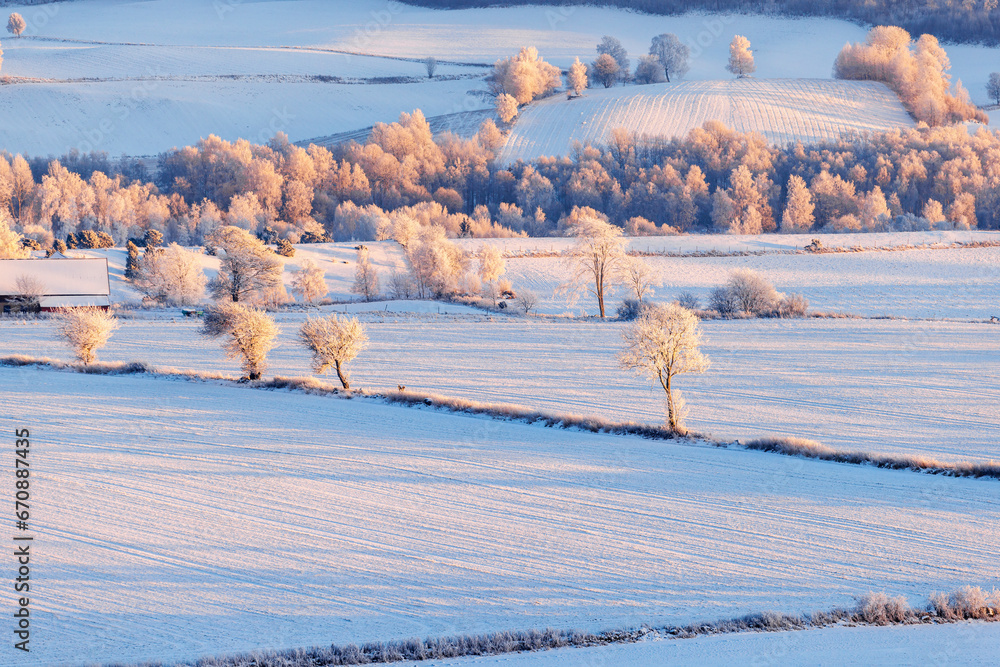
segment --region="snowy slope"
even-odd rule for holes
[[[1000,460],[1000,390],[988,379],[999,375],[1000,325],[852,320],[751,320],[704,322],[705,351],[713,366],[705,375],[680,377],[676,383],[690,404],[689,427],[727,440],[772,434],[808,437],[837,448],[922,455],[948,460]],[[658,424],[664,422],[663,394],[648,381],[618,368],[614,357],[621,346],[622,323],[545,321],[462,315],[459,307],[441,306],[457,315],[438,315],[435,308],[423,316],[381,312],[384,304],[377,305],[378,312],[364,315],[371,344],[349,367],[355,386],[394,389],[401,384],[412,389],[490,402],[516,403],[544,410]],[[126,320],[98,358],[110,361],[142,360],[157,366],[240,375],[239,363],[225,359],[220,346],[197,335],[198,323],[171,311],[166,318]],[[70,359],[69,349],[56,338],[53,322],[0,320],[0,355],[21,354]],[[281,333],[267,375],[302,376],[311,374],[310,357],[295,337],[306,313],[276,314]],[[336,312],[356,310],[337,305]]]
[[[295,141],[352,131],[421,107],[427,116],[480,109],[490,105],[466,92],[486,89],[480,81],[361,87],[301,83],[302,76],[420,76],[422,58],[489,64],[527,45],[536,45],[544,57],[565,68],[577,56],[589,61],[602,34],[618,36],[633,55],[646,52],[652,35],[672,31],[694,47],[689,80],[714,80],[724,77],[730,37],[738,32],[752,39],[760,78],[829,78],[834,57],[845,42],[863,40],[865,30],[850,23],[826,19],[801,20],[754,16],[692,14],[678,17],[653,17],[612,9],[569,7],[526,7],[439,12],[378,0],[269,0],[254,2],[199,0],[92,0],[19,8],[30,24],[23,39],[4,39],[3,75],[57,80],[50,84],[20,83],[5,86],[0,111],[0,149],[57,155],[73,147],[139,155],[156,153],[212,133],[229,138],[243,135],[254,140],[282,129]],[[976,102],[986,103],[984,86],[999,51],[975,46],[949,46],[954,76],[964,81]],[[449,76],[478,70],[443,64],[439,73]],[[287,109],[296,117],[274,127],[274,115]],[[117,77],[132,77],[115,85],[100,81]],[[238,81],[219,82],[222,75],[241,75]],[[149,77],[184,77],[184,81],[164,81]],[[290,52],[285,46],[319,50]],[[95,135],[104,120],[112,126]]]
[[[761,133],[771,144],[784,145],[800,141],[807,144],[836,140],[847,134],[913,127],[914,123],[894,93],[881,83],[796,79],[722,80],[656,84],[632,87],[588,90],[582,98],[568,100],[563,96],[555,96],[528,106],[518,119],[498,157],[501,163],[510,164],[519,160],[532,161],[544,156],[568,156],[575,142],[596,145],[608,145],[612,130],[620,128],[634,134],[668,138],[682,137],[709,121],[719,121],[736,131]]]
[[[51,371],[0,368],[0,430],[32,429],[32,525],[40,556],[32,613],[36,631],[31,656],[17,656],[16,665],[177,659],[244,650],[547,626],[597,629],[649,622],[712,620],[763,609],[799,612],[851,604],[853,595],[883,589],[921,602],[931,591],[1000,583],[991,554],[1000,549],[1000,505],[994,483],[803,461],[764,454],[548,429],[371,403],[149,378],[92,376]],[[9,642],[1,651],[6,665],[16,661]]]

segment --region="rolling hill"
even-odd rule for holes
[[[682,136],[712,120],[719,120],[734,130],[759,132],[770,142],[781,145],[798,141],[805,143],[832,140],[851,132],[877,131],[912,126],[913,122],[894,93],[882,83],[808,79],[748,79],[682,82],[604,89],[589,89],[582,97],[569,100],[560,95],[547,98],[524,109],[502,151],[501,162],[530,161],[542,156],[569,154],[574,142],[597,144],[606,143],[613,128],[623,128],[633,133],[671,138]]]

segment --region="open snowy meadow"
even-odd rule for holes
[[[8,8],[23,13],[29,25],[22,39],[4,39],[4,95],[0,101],[0,142],[7,151],[56,156],[73,149],[143,156],[194,143],[212,133],[230,141],[240,137],[258,141],[282,130],[296,142],[354,131],[419,108],[429,117],[492,108],[483,78],[494,61],[533,44],[545,59],[565,69],[577,57],[589,62],[602,35],[616,36],[632,54],[646,53],[652,35],[673,31],[693,48],[689,82],[725,80],[730,36],[743,33],[752,41],[760,79],[830,79],[833,62],[844,43],[864,40],[865,28],[844,21],[716,14],[652,17],[620,10],[586,7],[516,7],[441,12],[382,0],[296,0],[253,2],[190,0],[90,0]],[[976,103],[987,103],[985,84],[998,50],[970,45],[948,45],[953,77],[963,81]],[[774,140],[829,136],[831,132],[865,126],[833,116],[828,123],[811,116],[824,108],[818,97],[812,111],[806,111],[804,128],[771,129]],[[882,118],[885,102],[876,95],[866,105],[866,115]],[[435,79],[427,79],[422,60],[431,56],[440,60]],[[566,113],[579,111],[581,100],[566,106]],[[736,109],[734,121],[753,111]]]
[[[934,590],[950,590],[970,582],[989,587],[1000,584],[991,554],[1000,549],[996,480],[956,479],[791,458],[699,444],[591,434],[390,405],[367,399],[351,400],[150,377],[96,376],[41,369],[0,368],[3,430],[32,424],[32,475],[37,553],[33,653],[16,664],[171,661],[250,650],[547,627],[593,630],[656,623],[709,621],[767,609],[793,613],[853,605],[855,595],[884,590],[919,604]],[[990,642],[997,624],[962,624],[961,641]],[[599,665],[611,654],[604,650],[583,657]],[[660,645],[666,656],[681,648],[671,641]]]

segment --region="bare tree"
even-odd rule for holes
[[[425,65],[428,78],[433,78],[435,74],[438,64],[437,59],[433,56],[425,58]]]
[[[185,305],[197,302],[203,298],[206,284],[206,279],[198,256],[174,243],[166,248],[158,251],[147,249],[139,264],[139,269],[134,284],[143,293],[159,302],[174,305]]]
[[[620,66],[611,54],[601,54],[591,65],[593,76],[596,79],[606,88],[613,86],[618,81],[620,74]]]
[[[655,286],[661,285],[662,281],[646,261],[639,257],[629,257],[623,262],[622,273],[625,282],[632,291],[637,301],[642,304],[644,298],[652,294]]]
[[[345,364],[355,358],[367,346],[368,340],[364,326],[355,318],[340,317],[335,314],[324,318],[310,318],[301,326],[299,334],[300,341],[313,353],[313,369],[318,374],[322,374],[331,367],[335,369],[344,389],[350,389],[349,378],[344,368]]]
[[[587,69],[586,65],[580,61],[578,56],[570,67],[567,74],[567,88],[572,91],[574,95],[579,96],[582,92],[588,86]]]
[[[362,244],[358,250],[354,284],[351,289],[352,293],[358,294],[363,297],[365,301],[369,302],[378,298],[379,294],[379,280],[377,272],[370,261],[368,248]]]
[[[585,288],[597,297],[601,319],[605,317],[605,295],[613,285],[620,282],[623,268],[628,258],[625,252],[626,242],[622,235],[622,229],[607,222],[591,216],[583,216],[567,230],[567,234],[575,237],[576,241],[565,254],[567,262],[572,273],[570,280],[559,287],[560,291],[572,291],[576,293]]]
[[[1000,72],[994,72],[990,74],[986,87],[988,96],[998,105],[1000,105]]]
[[[672,384],[674,376],[685,373],[703,373],[709,366],[708,359],[700,352],[701,336],[698,318],[694,314],[678,305],[670,304],[665,306],[649,309],[623,332],[624,348],[618,355],[618,360],[622,368],[635,371],[659,382],[666,394],[668,427],[673,431],[683,433],[684,404],[679,393],[675,396]]]
[[[750,42],[745,36],[735,35],[730,45],[730,55],[727,70],[740,78],[747,76],[756,71],[753,55],[750,46]]]
[[[689,71],[690,48],[681,42],[675,34],[666,33],[654,37],[650,46],[649,54],[655,57],[663,67],[667,82],[671,82],[671,75],[678,79],[683,77]]]
[[[300,296],[308,303],[312,303],[327,294],[329,290],[325,278],[325,273],[312,259],[306,259],[301,265],[299,270],[294,273],[292,281],[292,291]]]
[[[519,309],[523,311],[525,315],[528,315],[530,311],[536,307],[538,299],[537,295],[532,291],[525,289],[519,289],[516,300]]]
[[[24,306],[37,309],[41,296],[45,294],[45,285],[33,275],[23,274],[16,277],[15,282],[15,287],[17,294],[17,301]]]
[[[238,302],[275,288],[281,283],[283,267],[282,262],[267,246],[244,230],[233,226],[221,227],[212,234],[210,240],[221,259],[219,275],[208,286],[216,299],[228,298],[233,302]]]
[[[57,316],[59,337],[69,344],[75,353],[79,361],[85,364],[93,363],[96,358],[96,351],[105,346],[112,334],[119,326],[117,319],[105,309],[94,307],[60,309]]]
[[[17,37],[21,36],[26,28],[26,23],[21,14],[15,12],[10,14],[7,26],[7,31]]]
[[[233,359],[242,359],[242,368],[248,380],[258,380],[267,367],[267,354],[276,345],[275,340],[279,332],[274,320],[262,310],[242,303],[227,302],[210,307],[205,314],[201,334],[212,338],[225,337],[224,347],[227,357]]]

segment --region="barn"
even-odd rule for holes
[[[45,259],[10,259],[0,260],[0,312],[5,313],[52,311],[60,308],[90,306],[106,308],[110,307],[110,282],[107,258],[71,258],[55,255]]]

